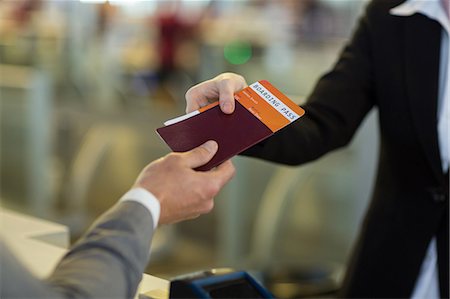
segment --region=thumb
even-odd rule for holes
[[[216,88],[219,92],[219,101],[221,109],[224,113],[229,114],[233,113],[235,109],[235,102],[234,93],[246,87],[247,85],[244,78],[242,76],[232,73],[225,73],[218,76],[212,81],[216,83]]]
[[[221,109],[224,113],[229,114],[233,113],[235,108],[235,102],[234,93],[236,88],[233,83],[227,80],[224,80],[217,83],[219,92],[219,101]]]
[[[189,151],[182,154],[185,158],[186,164],[191,168],[196,168],[201,166],[205,164],[211,160],[216,153],[218,149],[218,145],[216,141],[211,140]]]
[[[231,92],[229,90],[222,93],[220,94],[219,99],[221,109],[224,113],[229,114],[233,113],[235,108],[235,101],[233,93],[229,93]]]

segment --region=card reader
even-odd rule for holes
[[[235,271],[231,269],[210,269],[212,270],[202,271],[178,277],[172,280],[170,284],[170,298],[275,298],[272,294],[252,277],[251,275],[244,271]]]

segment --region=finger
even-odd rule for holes
[[[190,151],[180,154],[183,156],[184,160],[188,167],[192,168],[196,168],[201,166],[209,162],[216,153],[218,149],[218,145],[217,142],[210,140],[196,148],[195,148]]]
[[[235,106],[235,101],[234,94],[247,86],[245,79],[241,76],[233,73],[225,73],[213,79],[217,84],[217,87],[219,91],[219,101],[221,105],[221,110],[225,113],[229,114],[234,112]]]
[[[216,86],[214,82],[210,80],[199,84],[193,87],[188,90],[185,96],[187,105],[186,108],[186,114],[207,105],[212,101],[217,100],[219,93]]]
[[[235,168],[231,160],[228,160],[223,163],[217,167],[213,171],[215,177],[218,181],[218,183],[221,189],[228,181],[229,181],[234,177],[235,173]]]
[[[221,105],[221,110],[225,113],[229,114],[233,112],[235,106],[234,93],[241,90],[247,86],[245,79],[241,76],[233,73],[223,73],[212,79],[199,84],[189,89],[186,95],[186,100],[187,104],[186,111],[188,113],[198,109],[218,99]]]
[[[207,98],[203,96],[197,97],[191,96],[189,100],[187,96],[186,97],[186,113],[190,113],[191,112],[199,109],[209,104],[209,102]]]
[[[238,82],[228,79],[223,79],[225,80],[215,81],[217,85],[217,89],[219,90],[219,101],[221,109],[224,113],[229,114],[233,113],[235,108],[235,104],[234,93],[239,90],[238,87]]]

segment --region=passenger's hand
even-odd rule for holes
[[[223,73],[212,79],[201,83],[190,88],[186,94],[186,103],[187,101],[186,114],[207,105],[212,102],[219,100],[221,110],[225,113],[230,114],[234,112],[235,104],[234,93],[241,90],[247,86],[245,79],[240,75],[232,73]]]
[[[216,168],[207,172],[195,171],[194,169],[207,163],[214,156],[218,149],[218,144],[214,141],[209,141],[204,144],[188,152],[182,153],[171,153],[162,158],[151,163],[143,170],[137,179],[134,186],[143,188],[151,192],[160,202],[161,208],[159,224],[164,224],[177,222],[188,219],[192,219],[209,212],[214,208],[214,198],[225,184],[233,177],[235,170],[231,161],[227,161]]]

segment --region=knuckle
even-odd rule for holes
[[[246,83],[246,82],[245,78],[241,75],[236,73],[230,72],[225,72],[227,73],[223,73],[220,79],[223,81],[234,82],[232,81],[237,81],[241,83]]]
[[[212,199],[208,199],[210,200],[206,201],[202,208],[201,213],[201,214],[205,214],[209,213],[213,210],[214,206],[214,200]]]
[[[217,181],[214,185],[213,183],[212,190],[210,191],[212,191],[215,196],[218,192],[219,194],[220,188],[221,190],[221,186]]]
[[[222,86],[225,87],[230,87],[230,86],[232,82],[231,78],[227,77],[226,77],[222,79],[221,82]]]
[[[208,184],[208,185],[206,189],[206,196],[210,198],[215,196],[220,190],[220,185],[216,182],[215,182]]]
[[[222,73],[216,76],[213,80],[217,80],[219,81],[226,77],[228,74],[228,72],[224,72],[226,73]]]

